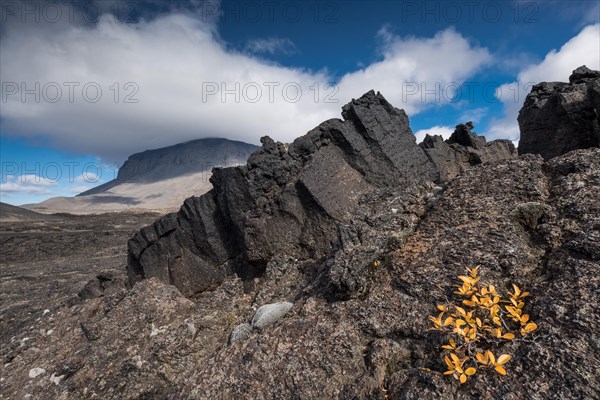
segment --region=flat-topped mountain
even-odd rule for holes
[[[116,186],[127,183],[147,184],[202,172],[209,172],[215,167],[225,167],[245,164],[248,158],[258,147],[254,145],[242,142],[219,138],[208,138],[195,140],[157,149],[143,151],[129,156],[119,171],[116,179],[81,193],[77,196],[85,196],[107,192]]]
[[[213,167],[227,167],[245,164],[248,158],[258,147],[252,144],[224,139],[200,139],[162,148],[142,152],[131,155],[119,170],[117,178],[111,181],[81,193],[75,197],[58,197],[49,199],[40,203],[24,206],[30,209],[41,212],[64,212],[79,213],[117,211],[131,209],[170,210],[178,208],[185,198],[195,195],[200,195],[213,188],[209,180]]]

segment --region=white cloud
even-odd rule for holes
[[[256,53],[277,54],[275,53],[292,54],[297,52],[296,46],[294,44],[290,39],[286,38],[261,38],[259,39],[253,39],[248,41],[245,48],[248,52],[252,53]]]
[[[84,171],[81,175],[75,177],[74,182],[79,183],[87,183],[96,184],[101,180],[101,176],[100,176],[93,172]]]
[[[28,94],[22,103],[21,93],[10,95],[2,105],[2,131],[24,136],[46,134],[54,146],[80,153],[94,154],[110,160],[119,160],[134,152],[203,137],[222,137],[256,143],[261,136],[268,134],[277,140],[290,141],[327,119],[340,116],[340,106],[372,89],[379,90],[391,103],[412,115],[432,105],[449,100],[438,98],[443,85],[450,82],[461,83],[491,60],[490,52],[473,44],[453,29],[446,29],[429,38],[399,37],[390,34],[378,36],[383,42],[382,60],[340,78],[339,91],[324,86],[333,79],[326,72],[284,67],[250,55],[230,50],[215,34],[215,26],[192,16],[172,13],[152,19],[131,23],[121,23],[108,14],[101,17],[97,25],[41,24],[5,34],[0,42],[3,83],[26,83],[27,89],[35,89],[35,83],[39,82],[40,102],[35,102],[35,95]],[[406,96],[406,81],[419,88],[417,93]],[[297,102],[291,102],[298,86],[303,91]],[[96,102],[91,102],[99,86],[103,96]],[[50,102],[58,93],[59,86],[63,96],[55,103]],[[435,89],[436,95],[425,95],[424,90]],[[263,95],[252,103],[259,87]],[[4,88],[5,95],[20,88]],[[138,103],[126,103],[127,95]],[[235,94],[227,94],[221,89],[233,90]],[[71,87],[74,91],[73,100],[69,101]],[[87,88],[88,101],[84,97],[83,88]],[[68,86],[75,81],[79,86]]]
[[[487,49],[474,46],[465,38],[452,28],[438,32],[433,38],[399,37],[394,35],[384,27],[377,35],[384,40],[383,59],[361,70],[345,75],[340,82],[340,97],[345,100],[374,88],[379,89],[393,105],[404,108],[409,115],[422,111],[428,105],[450,103],[454,94],[454,84],[461,84],[485,65],[491,62],[492,58]]]
[[[488,112],[490,110],[486,107],[479,107],[477,108],[465,110],[460,116],[459,119],[461,123],[465,123],[469,121],[473,122],[475,124],[479,123]]]
[[[5,177],[4,181],[0,183],[0,196],[9,196],[15,194],[21,194],[23,193],[33,195],[49,195],[53,193],[47,189],[47,187],[56,185],[57,182],[45,179],[36,175],[22,175],[18,177],[11,175]]]
[[[566,43],[558,50],[554,49],[547,54],[542,62],[530,65],[521,71],[518,75],[517,81],[502,85],[496,90],[496,97],[504,103],[504,117],[492,121],[488,130],[484,135],[489,139],[507,138],[517,142],[520,135],[517,118],[526,96],[530,91],[532,85],[544,81],[560,81],[567,82],[573,70],[584,64],[591,69],[600,70],[600,23],[586,27]]]
[[[11,175],[7,176],[7,181],[10,180],[26,185],[41,186],[53,186],[59,183],[55,180],[33,174],[25,174],[17,177]]]
[[[414,133],[417,141],[417,143],[421,143],[424,139],[427,134],[432,135],[441,135],[444,139],[448,139],[454,131],[454,128],[447,126],[439,126],[435,126],[427,129],[423,129],[418,131]]]

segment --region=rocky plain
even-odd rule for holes
[[[119,213],[84,216],[57,215],[47,216],[5,208],[1,232],[2,264],[0,399],[596,399],[600,398],[600,154],[600,72],[579,67],[566,83],[546,82],[533,87],[519,115],[521,138],[518,149],[508,140],[486,141],[470,122],[458,125],[449,140],[434,135],[417,144],[404,111],[389,104],[381,94],[371,91],[343,106],[341,119],[328,120],[288,145],[266,137],[244,166],[212,170],[212,191],[186,200],[177,212],[161,216],[149,213]],[[455,295],[457,277],[476,265],[483,280],[506,292],[515,284],[529,292],[524,310],[538,326],[528,337],[496,343],[497,350],[510,356],[506,376],[488,371],[476,374],[463,384],[447,375],[441,348],[448,337],[433,329],[429,316]]]

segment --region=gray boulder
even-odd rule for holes
[[[600,72],[591,70],[583,66],[576,69],[569,78],[569,83],[555,82],[544,82],[534,85],[519,114],[518,120],[521,132],[521,138],[519,144],[519,154],[539,154],[546,159],[555,157],[576,149],[583,149],[600,146]]]
[[[258,329],[262,329],[268,326],[272,325],[278,321],[292,308],[293,304],[288,302],[280,302],[278,303],[274,303],[261,306],[256,312],[252,320],[251,324],[253,328]]]

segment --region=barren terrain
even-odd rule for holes
[[[16,333],[26,329],[47,310],[63,308],[68,303],[78,301],[78,294],[88,281],[95,279],[100,273],[122,278],[124,283],[128,239],[138,228],[151,222],[159,216],[154,213],[112,213],[82,216],[64,214],[43,216],[35,213],[22,213],[21,218],[13,212],[10,216],[11,221],[7,221],[8,212],[3,207],[2,220],[0,224],[0,285],[0,328],[1,355],[4,364],[10,360],[10,350],[6,347]]]

